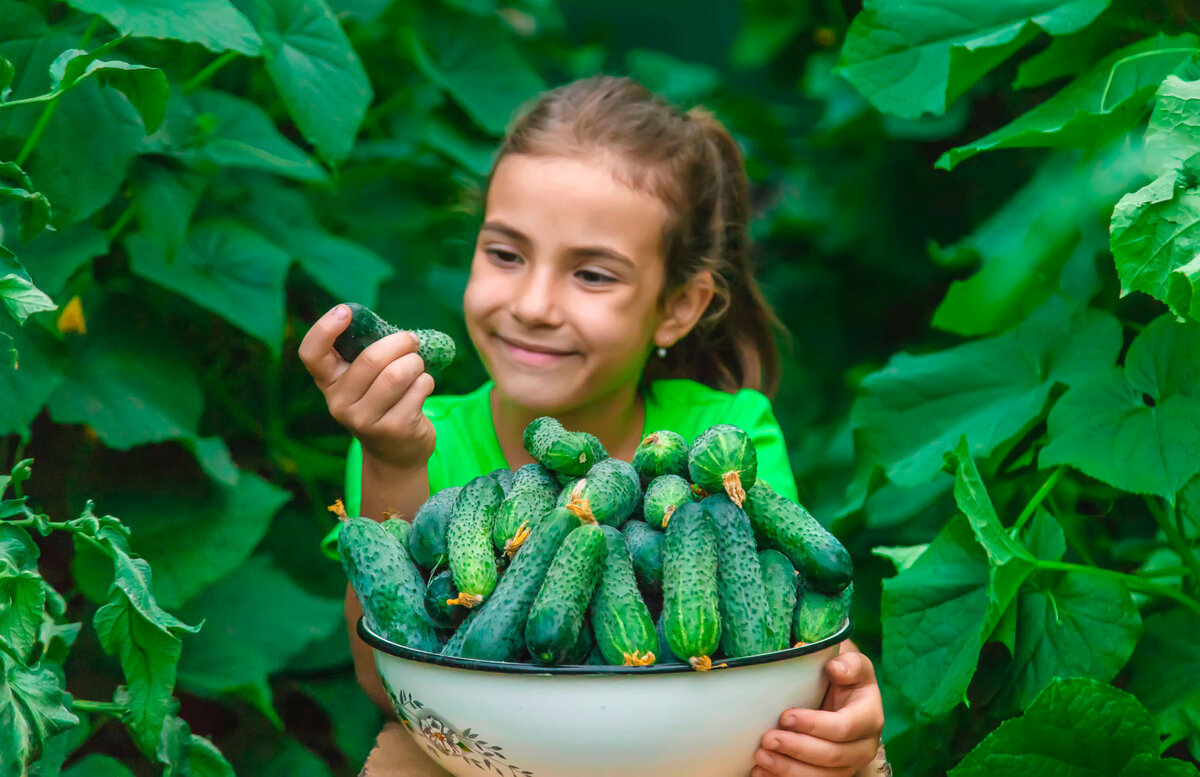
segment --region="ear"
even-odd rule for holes
[[[659,347],[670,347],[689,333],[700,320],[714,296],[715,284],[711,272],[706,270],[695,273],[682,287],[671,294],[663,304],[663,317],[654,333],[654,344]]]

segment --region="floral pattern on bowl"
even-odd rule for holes
[[[397,694],[388,685],[387,692],[401,722],[433,757],[460,757],[478,769],[506,777],[534,777],[533,773],[509,763],[500,746],[488,744],[469,728],[461,732],[427,708],[410,694],[401,691]]]

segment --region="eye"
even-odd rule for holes
[[[617,282],[618,279],[606,273],[588,269],[583,269],[576,272],[575,275],[586,284],[591,285],[605,285]]]
[[[522,260],[518,255],[511,252],[499,249],[490,248],[485,250],[485,254],[493,259],[497,264],[506,265],[518,263]]]

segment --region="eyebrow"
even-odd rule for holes
[[[614,249],[604,246],[574,246],[569,251],[572,255],[588,257],[609,258],[627,264],[632,267],[636,267],[636,263],[630,258]],[[481,230],[487,230],[499,233],[519,243],[528,245],[533,242],[522,232],[502,222],[496,221],[488,221],[482,225]]]

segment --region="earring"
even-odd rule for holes
[[[664,359],[667,354],[667,349],[664,347],[659,347],[657,350],[657,354],[660,359]]]

